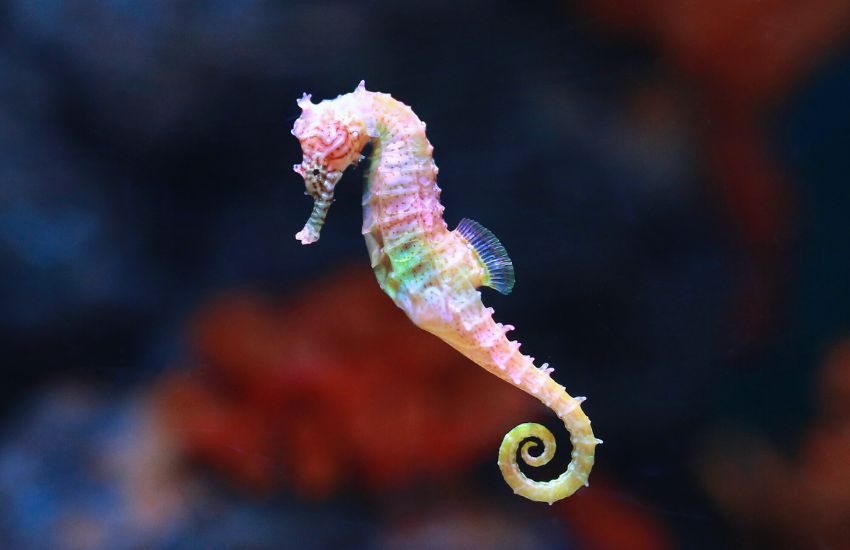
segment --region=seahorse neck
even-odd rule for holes
[[[426,137],[425,125],[409,107],[386,94],[366,92],[360,92],[368,95],[368,100],[358,102],[362,119],[373,142],[373,147],[364,195],[364,234],[379,229],[383,241],[393,241],[397,232],[401,239],[402,231],[390,232],[391,225],[401,225],[408,235],[431,235],[435,232],[447,231],[442,215],[443,208],[439,200],[440,190],[436,183],[437,168],[432,158],[433,148]]]

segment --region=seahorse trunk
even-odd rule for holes
[[[447,230],[436,179],[438,170],[432,159],[433,148],[425,136],[425,126],[410,108],[387,95],[367,91],[362,81],[355,91],[314,105],[307,94],[298,102],[303,111],[292,131],[302,144],[304,160],[293,168],[304,178],[306,190],[315,200],[313,212],[305,227],[296,236],[304,245],[317,241],[337,183],[346,167],[360,160],[360,152],[369,140],[373,143],[372,161],[363,195],[364,218],[363,232],[379,285],[417,326],[438,336],[483,368],[541,400],[565,422],[573,445],[572,459],[564,475],[547,483],[530,480],[518,469],[517,452],[529,466],[546,465],[555,453],[555,439],[549,430],[538,424],[521,424],[506,435],[500,448],[499,464],[505,479],[515,492],[532,500],[551,503],[572,494],[585,483],[594,461],[594,446],[601,442],[593,436],[589,420],[579,407],[584,398],[573,398],[549,376],[551,369],[534,367],[533,359],[518,352],[519,344],[508,339],[505,334],[511,328],[492,321],[493,309],[484,307],[477,288],[485,284],[507,294],[514,284],[513,267],[502,245],[487,229],[467,219],[454,231]],[[534,437],[544,446],[540,456],[530,456],[529,449],[535,446]]]

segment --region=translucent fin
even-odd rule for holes
[[[479,255],[485,274],[482,284],[494,289],[503,294],[509,294],[514,286],[515,278],[513,265],[504,247],[492,232],[473,220],[464,217],[455,230],[470,243]]]

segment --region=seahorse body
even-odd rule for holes
[[[566,471],[554,481],[538,482],[527,478],[519,469],[516,456],[519,450],[525,463],[536,467],[548,463],[555,451],[555,439],[549,430],[538,424],[522,424],[509,432],[501,444],[498,463],[505,479],[515,492],[532,500],[551,503],[568,496],[587,483],[598,442],[580,405],[585,398],[573,398],[550,375],[552,368],[534,366],[534,359],[519,352],[520,344],[507,338],[506,333],[514,327],[494,322],[492,308],[484,307],[478,287],[487,285],[507,294],[513,286],[513,267],[502,246],[490,232],[471,220],[465,220],[452,232],[445,223],[436,178],[438,171],[432,157],[433,148],[425,135],[425,125],[409,107],[386,94],[367,91],[362,81],[355,91],[314,105],[307,94],[297,102],[303,111],[291,132],[300,140],[305,159],[293,169],[304,177],[306,190],[314,199],[314,208],[306,225],[296,236],[304,245],[317,241],[337,184],[345,168],[360,161],[362,148],[370,142],[374,145],[362,202],[364,209],[363,234],[379,285],[417,326],[434,334],[483,368],[539,399],[563,420],[572,437],[572,459]],[[528,452],[538,444],[529,438],[537,438],[544,448],[537,457]]]

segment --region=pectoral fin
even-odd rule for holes
[[[456,229],[458,234],[465,238],[477,253],[477,258],[484,272],[482,284],[494,289],[503,294],[509,294],[514,286],[515,278],[513,265],[504,247],[492,232],[473,220],[464,217]]]

